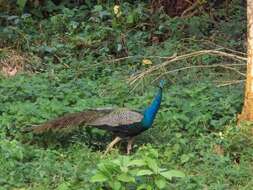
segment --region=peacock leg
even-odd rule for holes
[[[134,139],[134,137],[133,137],[128,140],[127,151],[127,155],[129,155],[131,150],[132,150],[132,146]]]
[[[107,147],[107,148],[104,154],[105,155],[112,149],[114,145],[118,143],[118,142],[122,140],[120,137],[116,137]]]

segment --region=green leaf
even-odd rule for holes
[[[20,10],[23,10],[26,4],[27,0],[17,0],[17,3]]]
[[[156,160],[150,158],[146,158],[147,163],[149,168],[152,169],[156,174],[158,172],[159,168],[156,162]]]
[[[186,154],[184,154],[180,157],[181,163],[185,163],[189,161],[190,159],[190,155]]]
[[[117,181],[112,181],[114,182],[109,182],[110,187],[114,190],[120,190],[121,188],[121,183]]]
[[[144,184],[143,184],[139,186],[138,185],[137,190],[152,190],[153,189],[150,185]]]
[[[136,160],[138,159],[134,160],[130,161],[131,162],[127,165],[130,166],[142,166],[146,165],[146,162],[145,161],[140,159],[141,160]]]
[[[160,174],[167,179],[171,180],[173,177],[181,177],[179,178],[185,177],[185,174],[182,172],[178,170],[168,170],[170,171],[162,172]]]
[[[133,24],[134,22],[134,16],[135,15],[131,14],[127,16],[127,23],[129,24]]]
[[[119,166],[121,166],[121,161],[118,159],[114,159],[116,160],[112,160],[111,162],[116,165]]]
[[[135,178],[134,177],[129,175],[129,174],[124,173],[120,175],[116,178],[120,181],[125,182],[130,182],[134,183],[135,182]]]
[[[100,5],[95,5],[94,7],[94,11],[99,12],[103,10],[103,7]]]
[[[94,175],[91,179],[91,182],[104,182],[108,180],[108,179],[105,175],[100,172],[98,172],[98,173]]]
[[[155,183],[158,188],[161,189],[165,188],[166,186],[166,180],[163,178],[157,178],[159,179],[155,179]]]
[[[57,190],[69,190],[70,188],[70,186],[69,188],[70,184],[66,182],[64,182],[60,184],[57,188]]]
[[[153,158],[158,158],[158,151],[155,149],[151,148],[150,150],[149,148],[149,153],[151,154]]]
[[[135,175],[138,176],[151,175],[153,174],[153,171],[147,169],[145,170],[139,170],[137,174]]]

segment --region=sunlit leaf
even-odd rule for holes
[[[139,170],[137,174],[135,175],[138,176],[151,175],[153,174],[153,171],[146,169],[142,170]]]
[[[128,166],[142,166],[146,165],[146,162],[145,161],[140,159],[139,160],[135,159],[137,160],[133,160],[128,163]]]
[[[175,177],[181,178],[185,177],[185,175],[182,171],[176,170],[168,170],[170,171],[162,172],[160,174],[167,179],[171,180],[174,176]]]
[[[124,182],[130,182],[134,183],[135,182],[135,178],[134,177],[129,175],[130,174],[123,173],[118,176],[117,177],[118,180]]]
[[[161,178],[161,177],[157,179],[155,179],[155,183],[158,188],[161,189],[165,188],[166,186],[166,182],[165,178]]]
[[[110,181],[109,183],[110,187],[114,190],[120,190],[121,188],[121,183],[118,181]]]
[[[100,172],[98,172],[98,173],[94,175],[91,179],[91,182],[104,182],[108,180],[108,179],[105,175]]]
[[[152,169],[156,174],[158,172],[159,168],[157,164],[156,160],[150,158],[146,158],[147,164],[150,169]]]

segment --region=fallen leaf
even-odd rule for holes
[[[151,65],[152,63],[152,61],[148,59],[143,59],[142,62],[143,65]]]

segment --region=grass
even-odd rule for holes
[[[199,65],[238,64],[238,62],[224,57],[214,57],[206,54],[198,57],[188,57],[163,67],[159,67],[164,61],[161,57],[186,54],[204,49],[216,49],[219,44],[227,48],[245,52],[243,35],[247,27],[240,27],[245,20],[244,7],[237,2],[233,2],[224,22],[221,18],[225,15],[224,9],[218,9],[216,22],[203,15],[186,19],[170,18],[161,13],[150,15],[146,4],[141,4],[137,7],[129,3],[122,4],[122,18],[116,18],[112,11],[112,5],[108,4],[101,7],[81,7],[77,9],[62,9],[47,18],[41,19],[34,16],[17,17],[1,25],[2,48],[0,54],[0,60],[7,64],[10,52],[22,57],[22,69],[13,77],[0,76],[0,189],[57,189],[61,190],[74,189],[205,189],[240,189],[251,190],[253,183],[252,179],[253,173],[252,162],[253,146],[251,126],[247,124],[240,128],[236,127],[236,116],[242,110],[244,83],[233,83],[245,79],[243,75],[223,67],[198,68]],[[149,103],[155,94],[157,81],[153,80],[162,75],[166,80],[163,101],[153,128],[137,137],[132,155],[125,157],[125,141],[107,156],[102,158],[103,151],[112,138],[108,133],[96,129],[92,130],[80,128],[69,134],[50,134],[38,135],[22,132],[23,128],[44,122],[65,113],[80,111],[87,108],[114,106],[142,109]],[[159,173],[146,174],[139,177],[138,170],[152,170],[156,167],[169,171],[174,170],[185,173],[185,177],[166,178]],[[154,67],[158,68],[155,73],[148,74],[132,85],[129,84],[129,79]],[[128,159],[142,161],[143,165],[136,166],[137,171],[126,164]],[[167,71],[183,67],[193,67],[188,70],[181,70],[163,75]],[[234,68],[241,73],[245,73],[245,67],[239,65]],[[143,59],[149,59],[153,65],[142,65]],[[160,39],[160,43],[152,43],[151,40],[154,36]],[[151,23],[152,27],[142,26],[143,23]],[[127,17],[134,14],[134,21]],[[93,177],[99,174],[98,182]],[[223,51],[229,53],[224,47]],[[105,176],[100,175],[101,170]],[[17,60],[17,66],[21,61]],[[135,181],[131,181],[133,176]]]

